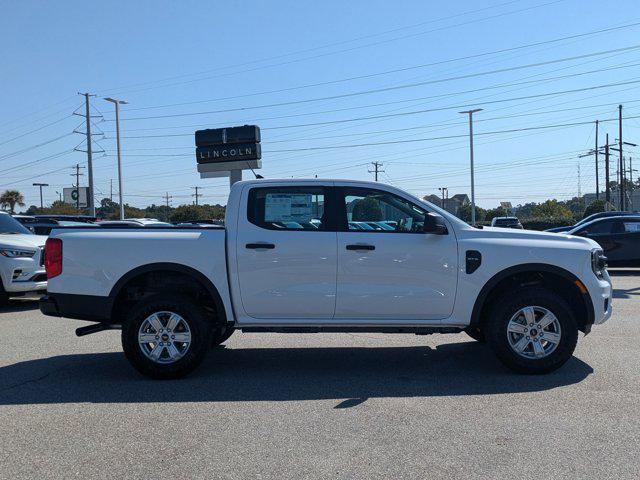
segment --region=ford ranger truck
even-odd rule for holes
[[[590,239],[534,231],[472,227],[447,212],[394,187],[378,183],[329,180],[258,180],[234,183],[229,196],[224,227],[77,228],[53,231],[46,243],[45,264],[48,277],[48,293],[39,304],[44,314],[96,322],[76,331],[77,336],[109,329],[120,329],[124,355],[137,370],[153,378],[177,378],[189,373],[201,363],[210,347],[224,342],[235,332],[372,332],[425,334],[465,332],[477,341],[486,342],[505,365],[518,372],[537,374],[556,370],[572,356],[580,332],[588,333],[593,325],[605,322],[612,314],[612,287],[601,248]]]

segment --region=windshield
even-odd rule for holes
[[[32,232],[25,227],[11,216],[7,214],[0,214],[0,234],[32,234]]]

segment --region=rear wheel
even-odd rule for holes
[[[188,297],[159,294],[140,301],[130,312],[122,330],[122,344],[125,355],[132,365],[143,374],[155,379],[167,379],[183,377],[192,371],[203,361],[211,340],[211,326],[204,310]]]
[[[577,344],[578,330],[572,310],[560,295],[542,288],[535,288],[519,292],[511,292],[500,297],[494,304],[485,328],[487,341],[501,362],[511,369],[520,373],[537,374],[550,372],[562,366],[572,355]]]

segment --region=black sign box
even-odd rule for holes
[[[197,164],[216,163],[247,160],[257,160],[261,158],[261,145],[258,143],[244,143],[240,144],[227,144],[198,147],[196,149]]]
[[[239,144],[260,143],[260,130],[258,126],[250,125],[244,126],[215,129],[211,129],[199,130],[195,132],[195,141],[197,147],[201,147],[225,144]]]

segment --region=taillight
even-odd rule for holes
[[[48,280],[61,274],[62,272],[62,240],[57,238],[48,238],[45,245],[45,268]]]

